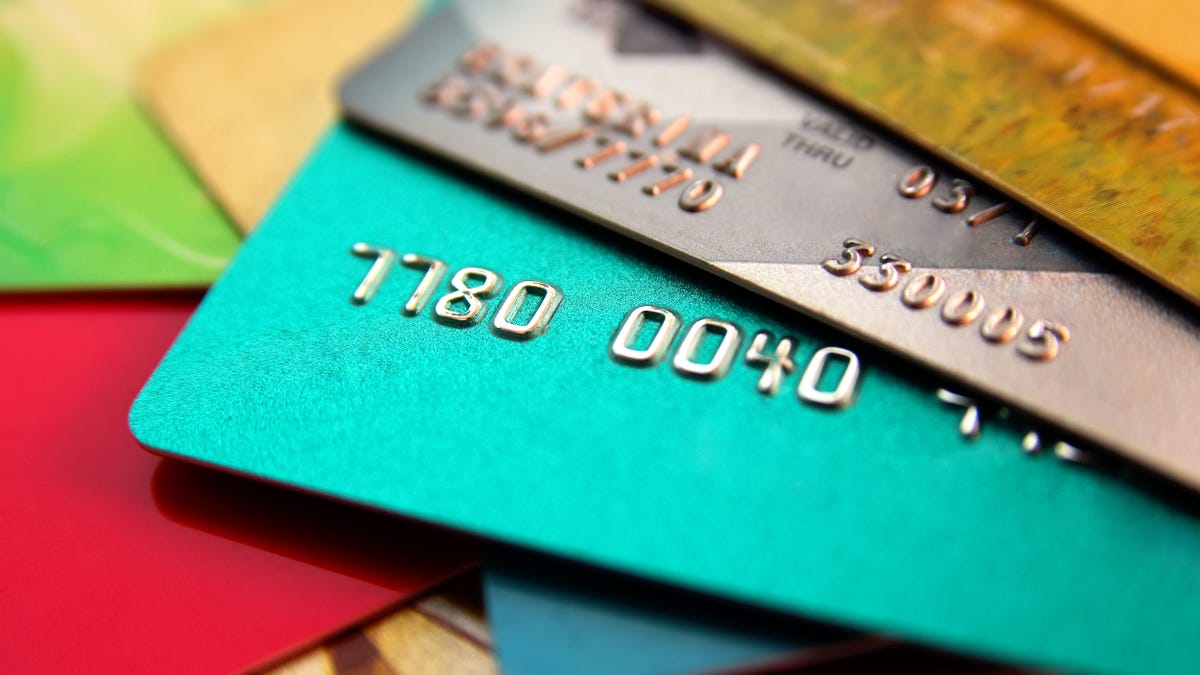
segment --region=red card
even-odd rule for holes
[[[319,637],[464,568],[475,558],[472,542],[451,533],[155,457],[140,448],[126,428],[129,404],[196,304],[196,296],[122,297],[24,297],[0,299],[0,653],[7,672],[228,672]]]

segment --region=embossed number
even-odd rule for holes
[[[800,399],[811,403],[827,407],[842,408],[849,406],[853,402],[860,371],[859,361],[856,354],[846,349],[835,347],[824,347],[816,352],[803,373],[796,393]],[[818,388],[828,360],[832,356],[840,357],[846,361],[846,367],[834,390],[830,392],[823,391]]]
[[[958,213],[966,209],[975,193],[975,188],[967,181],[960,179],[955,179],[951,181],[950,192],[950,197],[937,197],[932,200],[932,205],[940,211],[951,214]]]
[[[857,273],[861,268],[865,259],[874,255],[875,247],[869,244],[854,238],[848,238],[843,243],[842,260],[834,259],[828,259],[822,262],[822,267],[827,271],[837,276],[850,276]]]
[[[920,165],[912,169],[903,175],[898,182],[897,189],[900,195],[910,199],[919,199],[924,197],[932,191],[937,181],[937,174],[930,166]]]
[[[447,266],[444,261],[415,254],[404,254],[401,260],[403,266],[410,269],[426,269],[423,277],[403,307],[402,312],[408,316],[415,316],[421,312],[446,274]]]
[[[878,292],[889,291],[899,283],[900,274],[911,271],[912,267],[909,262],[892,253],[885,253],[880,258],[879,271],[877,275],[864,275],[859,277],[860,284],[870,290]]]
[[[358,242],[352,246],[351,251],[356,256],[375,259],[365,276],[353,292],[351,298],[351,303],[359,305],[365,304],[372,299],[396,262],[397,254],[393,249],[375,246],[364,242]]]
[[[529,340],[537,337],[544,333],[563,298],[563,292],[555,285],[539,281],[521,281],[513,286],[497,311],[492,323],[492,329],[498,335],[518,340]],[[516,324],[515,319],[532,291],[537,295],[539,304],[530,318],[523,324]]]
[[[946,291],[946,282],[939,276],[932,273],[925,273],[910,280],[902,292],[902,302],[908,307],[914,309],[925,309],[937,303]]]
[[[679,315],[668,309],[644,304],[632,310],[623,321],[610,346],[610,352],[614,359],[631,365],[648,367],[655,365],[661,361],[677,332],[680,322]],[[641,349],[636,349],[633,345],[645,324],[647,317],[658,317],[659,324],[649,345]]]
[[[735,357],[735,353],[740,343],[741,331],[732,323],[711,318],[703,318],[693,322],[677,350],[672,363],[674,369],[685,376],[713,380],[722,378],[728,371]],[[697,352],[710,333],[720,333],[721,340],[715,352],[706,363],[694,361]]]
[[[442,296],[435,304],[435,317],[446,324],[467,326],[476,324],[486,315],[488,307],[483,300],[495,296],[504,284],[500,275],[492,271],[476,267],[465,267],[455,273],[451,280],[450,285],[454,290]],[[455,309],[457,304],[464,302],[468,305],[464,310]],[[473,286],[468,283],[471,279],[479,280],[478,284]]]
[[[788,338],[781,338],[773,351],[767,352],[767,346],[772,337],[768,331],[759,331],[754,337],[750,347],[745,356],[746,362],[753,365],[761,365],[763,372],[758,381],[757,386],[758,391],[769,396],[774,396],[777,392],[781,383],[796,368],[791,357],[793,349],[793,341]]]
[[[1067,327],[1053,322],[1042,320],[1036,320],[1027,330],[1022,341],[1018,346],[1018,350],[1025,356],[1034,360],[1050,361],[1056,358],[1059,352],[1060,344],[1069,341],[1070,333]]]
[[[1002,344],[1010,341],[1019,333],[1024,320],[1022,312],[1016,308],[1010,306],[995,310],[981,323],[981,335],[989,341]]]

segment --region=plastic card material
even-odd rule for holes
[[[125,422],[128,403],[196,305],[195,296],[180,297],[9,297],[0,302],[0,440],[0,607],[0,652],[7,672],[231,673],[308,642],[442,579],[474,560],[473,543],[448,533],[198,467],[147,455],[130,435]],[[173,407],[187,408],[184,398]]]
[[[457,175],[344,126],[329,134],[208,296],[141,393],[129,416],[136,438],[156,451],[713,594],[1008,661],[1069,669],[1195,672],[1198,657],[1188,649],[1200,620],[1200,525],[1192,501],[1171,501],[1130,480],[1021,451],[1025,424],[984,415],[977,439],[960,436],[964,408],[938,399],[937,383],[827,330],[575,219]]]

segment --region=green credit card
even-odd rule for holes
[[[123,0],[119,2],[46,0],[13,0],[0,3],[0,290],[151,287],[194,287],[208,285],[219,273],[238,244],[238,236],[133,99],[128,83],[140,58],[167,39],[246,3],[233,0]]]
[[[935,384],[891,359],[643,247],[478,180],[465,179],[348,127],[331,131],[208,296],[133,406],[130,419],[136,437],[154,451],[646,577],[773,608],[1019,663],[1066,669],[1196,671],[1200,657],[1192,648],[1200,622],[1200,524],[1190,502],[1180,507],[1127,476],[1021,453],[1024,426],[993,416],[972,442],[958,432],[963,411],[938,399]]]

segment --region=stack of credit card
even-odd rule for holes
[[[1200,264],[1200,52],[1180,29],[1197,13],[1166,0],[1133,8],[1064,0],[820,0],[802,3],[652,0],[288,0],[229,2],[21,0],[0,4],[0,318],[9,341],[5,530],[17,546],[0,555],[7,610],[0,646],[20,670],[350,673],[994,672],[1036,670],[1193,673],[1200,662]]]

